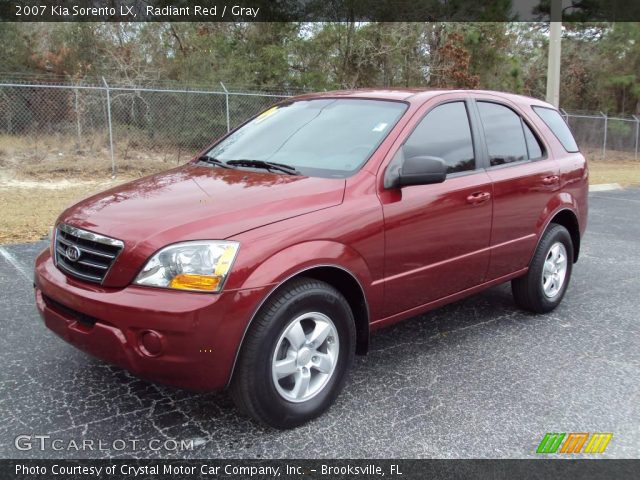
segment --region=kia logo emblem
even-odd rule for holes
[[[78,247],[74,246],[69,246],[66,250],[66,255],[69,260],[73,262],[75,262],[80,258],[81,254],[81,252]]]

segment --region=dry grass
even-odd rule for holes
[[[61,212],[67,207],[90,195],[127,180],[123,178],[115,182],[83,182],[76,185],[71,184],[63,188],[23,187],[16,186],[8,187],[0,185],[0,244],[15,243],[40,240],[48,234],[49,228]]]
[[[636,162],[607,162],[595,161],[589,163],[590,179],[590,184],[614,183],[618,183],[622,186],[629,186],[640,185],[640,161]]]
[[[172,167],[176,162],[161,154],[147,153],[131,149],[126,154],[126,160],[119,159],[119,174],[116,180],[110,180],[110,159],[108,150],[91,144],[92,151],[72,150],[54,137],[40,138],[38,150],[28,152],[28,146],[33,147],[33,140],[0,136],[0,244],[39,240],[48,233],[49,227],[66,207],[90,195],[137,177]],[[607,152],[607,161],[600,161],[600,152],[585,152],[590,161],[590,183],[618,183],[624,186],[640,185],[640,161],[634,161],[633,154],[617,152]]]
[[[33,178],[46,179],[59,178],[92,179],[98,177],[107,177],[111,175],[111,158],[107,140],[103,135],[85,135],[80,145],[75,138],[64,135],[45,135],[29,136],[0,135],[0,169],[10,171],[23,178]],[[194,152],[190,151],[181,151],[176,148],[158,148],[157,152],[140,146],[134,141],[125,139],[119,143],[115,153],[118,175],[140,176],[164,170],[186,162]]]
[[[31,136],[0,135],[0,244],[38,240],[48,233],[49,227],[66,207],[86,197],[116,184],[173,167],[188,160],[189,152],[165,148],[157,152],[142,148],[133,141],[121,141],[116,152],[118,175],[115,181],[111,180],[111,159],[107,141],[104,135],[84,135],[80,145],[73,136],[55,134]]]
[[[640,185],[640,160],[635,160],[632,153],[612,151],[607,151],[606,157],[606,161],[601,160],[602,153],[598,151],[585,152],[589,161],[590,184],[614,183],[618,183],[623,186],[627,186]]]

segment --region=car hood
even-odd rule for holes
[[[123,286],[130,282],[133,276],[152,253],[169,244],[181,241],[205,239],[224,239],[258,227],[340,204],[344,197],[345,180],[285,175],[189,164],[178,168],[121,185],[88,198],[69,208],[60,217],[58,221],[124,241],[126,247],[104,282],[105,286]]]

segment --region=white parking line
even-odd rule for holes
[[[606,191],[621,190],[622,188],[621,184],[615,183],[610,183],[606,184],[597,184],[589,185],[589,192],[601,192]]]
[[[640,200],[636,199],[619,197],[615,197],[604,195],[592,195],[592,198],[600,198],[614,200],[625,201],[635,203],[640,203]]]
[[[26,279],[31,283],[33,281],[31,273],[27,269],[15,256],[3,247],[0,246],[0,253],[7,261],[9,263]]]

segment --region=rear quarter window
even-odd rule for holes
[[[535,112],[549,128],[560,142],[566,151],[571,153],[578,152],[579,149],[574,139],[568,126],[558,111],[547,107],[534,106],[532,107]]]

